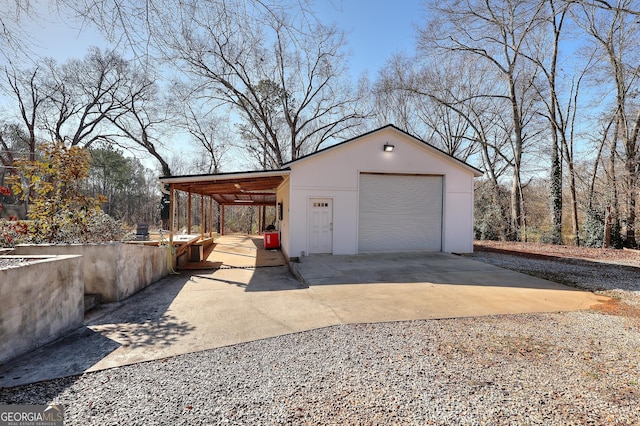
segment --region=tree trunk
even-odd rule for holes
[[[512,74],[509,74],[509,96],[512,108],[512,116],[514,128],[514,133],[513,150],[514,154],[513,161],[513,175],[511,191],[511,239],[515,241],[521,241],[521,236],[522,216],[521,212],[522,198],[520,169],[522,156],[522,148],[523,144],[522,139],[522,122],[518,106],[515,84]]]
[[[521,241],[521,229],[522,225],[521,208],[522,197],[521,196],[521,186],[519,169],[515,164],[511,189],[511,200],[510,204],[511,206],[510,229],[510,236],[509,240],[516,241]]]
[[[568,162],[569,181],[569,185],[571,205],[572,231],[573,229],[573,242],[575,246],[580,246],[579,229],[578,208],[577,193],[576,188],[575,173],[573,161]]]
[[[611,217],[612,223],[619,224],[619,216],[620,214],[619,209],[617,183],[615,161],[618,130],[618,125],[616,125],[616,130],[614,133],[614,139],[610,145],[609,162],[607,177],[607,189],[609,190],[606,198],[611,211]]]

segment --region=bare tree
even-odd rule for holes
[[[4,69],[5,82],[10,89],[9,94],[16,101],[20,119],[26,130],[25,135],[25,141],[28,146],[28,158],[31,162],[35,160],[37,137],[37,127],[45,97],[41,90],[41,71],[37,67],[31,70],[18,69],[14,67]],[[13,167],[13,158],[6,157],[6,167]]]
[[[71,145],[89,147],[96,141],[112,142],[113,135],[104,127],[108,117],[117,113],[121,103],[117,100],[127,93],[128,79],[132,71],[129,67],[127,61],[114,51],[103,52],[97,48],[92,48],[83,60],[73,59],[61,65],[48,60],[50,79],[46,84],[47,100],[46,105],[47,113],[43,118],[43,125],[53,140],[65,141]]]
[[[103,52],[94,48],[83,60],[71,60],[61,66],[50,60],[46,61],[46,67],[37,67],[31,70],[20,70],[16,68],[6,68],[4,74],[6,83],[25,131],[30,160],[35,159],[37,139],[44,133],[49,135],[47,139],[63,141],[73,146],[89,147],[98,141],[122,146],[128,149],[142,149],[150,154],[159,162],[164,173],[169,173],[169,165],[157,148],[158,142],[152,134],[167,121],[167,112],[169,103],[157,98],[157,86],[147,74],[137,71],[133,65],[114,51]],[[13,160],[4,155],[3,162],[9,163]]]
[[[4,59],[8,59],[24,53],[28,52],[31,40],[28,33],[24,31],[21,25],[22,21],[26,19],[31,19],[36,16],[28,0],[6,0],[0,3],[0,58]]]
[[[233,107],[237,124],[243,125],[241,134],[254,140],[254,146],[263,146],[276,165],[314,151],[358,125],[363,115],[358,95],[350,86],[346,72],[345,40],[342,33],[335,28],[321,25],[303,2],[273,2],[231,0],[217,1],[190,0],[179,2],[168,0],[126,1],[113,5],[100,1],[83,2],[68,0],[69,4],[86,17],[94,20],[111,35],[119,34],[134,45],[138,52],[150,52],[178,67],[180,75],[190,79],[200,97],[207,97],[211,104],[226,104]],[[275,112],[282,121],[273,122]]]
[[[379,71],[372,90],[375,104],[376,120],[379,127],[391,123],[411,134],[420,135],[425,132],[418,127],[416,111],[422,101],[413,90],[416,86],[416,77],[419,71],[416,59],[398,53],[390,58]]]
[[[566,145],[566,139],[567,123],[561,107],[558,92],[557,72],[559,56],[559,50],[563,28],[568,11],[568,3],[559,10],[555,0],[548,0],[544,2],[547,6],[546,25],[541,25],[540,37],[533,38],[529,44],[530,53],[525,53],[535,64],[540,69],[546,80],[546,87],[539,86],[536,88],[545,107],[546,111],[542,113],[549,122],[551,141],[550,147],[551,155],[551,165],[549,178],[550,186],[549,191],[552,228],[551,226],[550,243],[562,245],[563,198],[562,147]],[[574,241],[578,243],[577,223],[574,223]]]
[[[455,56],[448,58],[437,56],[429,58],[424,62],[414,83],[414,91],[422,96],[422,100],[415,109],[418,120],[430,134],[431,139],[437,141],[437,146],[446,152],[464,161],[469,161],[483,150],[495,150],[504,160],[504,145],[491,143],[490,139],[495,139],[495,132],[501,132],[497,124],[496,106],[492,98],[481,94],[493,93],[495,80],[487,79],[482,70],[484,65],[473,58]],[[491,176],[495,177],[502,174],[504,170],[497,171],[498,164],[489,160],[493,155],[481,156],[481,160]]]
[[[571,208],[571,216],[573,231],[573,244],[580,245],[573,141],[578,107],[577,102],[582,79],[588,70],[593,57],[589,58],[581,72],[577,66],[574,68],[579,72],[563,79],[559,71],[559,63],[562,59],[561,50],[565,41],[571,4],[560,0],[544,0],[546,12],[537,37],[531,37],[527,44],[529,48],[522,54],[533,62],[544,78],[536,88],[542,107],[540,114],[545,117],[549,125],[551,164],[549,178],[550,185],[549,192],[550,198],[551,224],[550,243],[562,244],[563,210],[563,161],[567,163]]]
[[[3,182],[6,176],[17,173],[17,169],[15,165],[15,161],[25,156],[29,155],[28,137],[23,131],[21,126],[15,123],[3,123],[0,129],[0,182]]]
[[[610,2],[605,0],[563,0],[564,3],[581,5],[596,10],[613,11],[613,12],[631,16],[640,16],[640,6],[633,2],[624,2],[614,1]]]
[[[456,158],[466,161],[477,152],[477,139],[467,117],[463,117],[465,106],[457,92],[463,87],[454,80],[461,78],[463,64],[454,61],[441,63],[435,60],[423,61],[403,55],[393,55],[379,72],[372,91],[374,96],[377,125],[392,123],[409,133],[419,137]],[[465,79],[464,90],[470,86],[469,81]]]
[[[322,144],[342,134],[350,128],[359,124],[362,115],[358,110],[357,97],[349,90],[346,73],[343,35],[334,28],[303,20],[295,20],[285,14],[275,14],[271,11],[256,16],[243,14],[238,5],[228,2],[221,14],[212,19],[210,13],[199,8],[192,11],[187,22],[196,24],[183,29],[181,39],[173,40],[172,50],[186,63],[192,75],[198,76],[212,99],[233,105],[244,118],[243,134],[251,136],[266,148],[267,155],[277,165],[317,150]]]
[[[126,87],[116,93],[113,99],[113,113],[104,117],[120,132],[114,134],[113,140],[121,140],[125,146],[141,148],[159,162],[163,176],[171,176],[171,171],[169,163],[159,149],[162,144],[158,137],[165,124],[170,120],[168,116],[172,108],[161,107],[160,103],[167,105],[166,100],[161,98],[158,93],[158,88],[152,77],[145,73],[137,73],[131,69]]]
[[[477,58],[489,64],[504,85],[500,92],[482,94],[478,96],[489,96],[496,101],[502,101],[509,105],[510,121],[505,123],[505,130],[510,136],[513,155],[511,159],[512,175],[511,198],[511,238],[520,240],[523,223],[522,206],[523,201],[521,176],[524,146],[526,137],[525,128],[530,119],[531,107],[530,95],[536,78],[535,71],[527,67],[522,53],[527,39],[540,25],[543,9],[542,3],[528,0],[489,2],[479,0],[467,1],[451,0],[446,2],[432,3],[431,9],[435,16],[428,25],[420,31],[419,40],[421,49],[461,54]]]
[[[583,5],[576,18],[579,24],[590,36],[607,66],[599,70],[612,82],[614,97],[613,103],[614,115],[614,131],[612,135],[610,162],[611,160],[611,172],[615,172],[613,162],[618,154],[623,164],[623,192],[626,214],[626,243],[631,246],[636,246],[635,228],[638,181],[638,166],[640,123],[640,105],[636,99],[638,95],[637,89],[640,73],[637,67],[640,57],[637,47],[640,40],[636,16],[628,11],[636,8],[634,0],[619,0],[612,10],[605,10],[600,7]],[[616,208],[612,215],[615,221],[619,215]],[[599,80],[601,86],[604,80]],[[618,151],[618,144],[622,146]]]
[[[188,130],[192,137],[201,144],[202,156],[202,162],[201,169],[208,173],[222,173],[224,157],[229,148],[224,142],[223,132],[221,129],[223,125],[218,117],[205,117],[203,118],[190,109],[186,113]]]

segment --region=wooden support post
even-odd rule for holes
[[[174,203],[175,205],[174,212],[176,224],[174,225],[174,229],[179,229],[180,225],[180,221],[179,223],[180,217],[180,194],[176,193],[174,195]]]
[[[190,191],[188,194],[188,202],[187,229],[187,234],[191,234],[192,222],[192,194]]]
[[[220,235],[222,235],[221,221],[222,215],[221,209],[221,205],[219,203],[218,207],[218,211],[217,228]]]
[[[210,221],[209,230],[209,237],[212,237],[213,233],[213,198],[211,197],[209,197],[209,217]]]
[[[200,196],[201,206],[201,239],[204,239],[206,228],[205,230],[206,224],[205,210],[204,201],[204,196],[202,195]]]
[[[170,192],[170,197],[169,232],[169,241],[170,247],[173,247],[174,224],[175,216],[175,192],[173,184],[170,184],[169,190]]]
[[[224,204],[222,205],[221,206],[220,225],[220,234],[223,235],[224,235],[224,224],[225,208]]]
[[[203,238],[205,233],[207,233],[207,227],[208,223],[206,214],[205,203],[204,195],[201,195],[201,233]]]

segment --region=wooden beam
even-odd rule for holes
[[[175,243],[176,255],[176,259],[181,255],[187,251],[189,247],[200,240],[200,236],[196,236],[191,238],[187,240],[180,241]]]

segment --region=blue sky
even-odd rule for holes
[[[397,52],[413,53],[415,43],[415,26],[423,16],[421,0],[398,0],[394,2],[378,0],[316,0],[316,10],[319,18],[326,23],[335,23],[347,33],[348,46],[352,53],[350,68],[355,79],[364,72],[368,72],[370,78],[374,79],[378,70],[391,55]],[[104,40],[98,32],[70,19],[63,23],[55,19],[55,12],[46,0],[41,0],[33,6],[39,11],[40,18],[37,25],[27,25],[26,30],[34,39],[33,51],[39,56],[53,57],[62,63],[70,58],[79,58],[84,57],[91,45],[104,46]]]
[[[53,7],[47,1],[40,0],[32,5],[36,11],[37,17],[32,23],[25,19],[22,23],[23,27],[32,39],[30,48],[37,56],[53,58],[62,63],[71,58],[81,58],[85,56],[90,46],[105,46],[105,40],[98,31],[84,25],[80,22],[73,19],[66,19],[63,23]]]
[[[324,22],[335,22],[341,28],[348,33],[347,40],[353,54],[351,64],[352,73],[357,76],[366,71],[373,80],[378,70],[391,55],[398,52],[413,53],[415,46],[415,27],[423,16],[423,8],[420,0],[398,0],[394,1],[370,0],[319,0],[317,8],[319,16]]]

